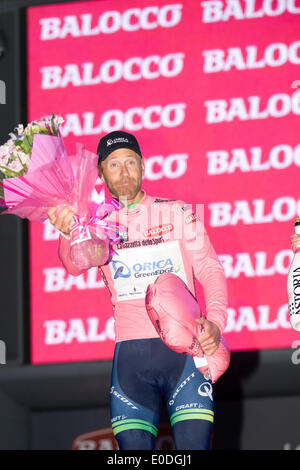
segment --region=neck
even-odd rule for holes
[[[129,206],[138,202],[142,199],[144,195],[143,191],[140,190],[137,194],[133,199],[129,199],[121,196],[119,199],[120,202],[124,204],[124,206],[128,207]]]

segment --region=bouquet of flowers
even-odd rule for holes
[[[98,156],[84,148],[83,144],[76,144],[76,153],[72,157],[67,154],[61,135],[59,127],[64,121],[61,117],[53,115],[38,121],[33,121],[24,128],[22,124],[17,126],[14,133],[9,134],[10,138],[4,145],[0,146],[0,205],[6,209],[2,214],[13,214],[29,220],[42,222],[47,219],[49,207],[68,205],[73,207],[76,214],[73,234],[75,239],[71,241],[71,256],[79,268],[88,266],[88,251],[84,255],[82,245],[79,250],[78,243],[87,241],[86,233],[89,232],[89,239],[105,248],[104,252],[112,254],[112,244],[119,241],[118,232],[119,226],[111,222],[102,220],[110,211],[120,208],[120,204],[114,199],[105,199],[103,190],[99,199],[95,199],[95,185],[98,174],[97,167]],[[86,250],[91,251],[89,245]]]
[[[0,205],[7,208],[6,213],[12,213],[29,220],[44,221],[47,217],[47,206],[42,210],[41,202],[45,203],[48,195],[48,208],[53,203],[59,203],[61,199],[68,198],[74,184],[74,177],[70,161],[67,155],[60,133],[59,127],[63,119],[52,114],[51,120],[47,117],[39,121],[33,121],[24,128],[22,123],[15,128],[16,133],[10,133],[10,139],[0,147]],[[57,175],[52,174],[58,169]]]
[[[34,134],[58,136],[60,135],[59,126],[63,121],[63,119],[52,114],[51,120],[45,118],[37,122],[34,121],[28,124],[25,129],[21,123],[14,129],[16,133],[9,133],[10,138],[4,145],[0,146],[0,180],[18,177],[27,173],[29,169],[30,159],[32,151]],[[10,201],[9,196],[5,204],[4,188],[8,185],[2,183],[0,186],[0,205],[9,207],[15,205],[17,201]],[[30,170],[33,171],[35,164],[34,157]]]

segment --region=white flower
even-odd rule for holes
[[[13,150],[15,146],[10,144],[12,141],[10,140],[8,141],[2,146],[2,150],[1,153],[6,153],[8,154],[13,151]]]
[[[31,128],[33,133],[39,133],[40,129],[40,126],[36,124],[33,124]]]
[[[55,124],[58,126],[64,122],[64,119],[60,116],[56,116],[54,119]]]
[[[15,151],[15,155],[17,155],[20,159],[23,164],[26,164],[27,162],[30,158],[28,155],[21,151],[17,151],[16,153]]]
[[[9,154],[8,153],[2,154],[0,152],[0,166],[6,166],[9,158]]]
[[[30,155],[26,154],[23,155],[25,156],[24,160],[22,160],[23,165],[28,169],[30,162]]]
[[[19,124],[16,128],[17,132],[19,136],[24,134],[24,128],[22,124]]]
[[[7,155],[8,153],[8,149],[6,145],[5,144],[1,146],[0,147],[0,158],[1,158]]]
[[[39,124],[44,124],[45,122],[47,123],[51,120],[51,116],[49,115],[45,115],[40,119]]]
[[[18,172],[22,171],[23,170],[23,166],[21,162],[20,163],[19,159],[16,159],[12,161],[9,166],[13,171]]]

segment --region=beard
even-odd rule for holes
[[[106,181],[108,180],[104,177],[107,186],[112,197],[119,199],[126,199],[131,200],[135,198],[141,188],[141,177],[137,180],[131,178],[113,183]]]

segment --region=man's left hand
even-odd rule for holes
[[[214,323],[208,320],[203,316],[201,318],[197,318],[196,321],[198,324],[202,325],[202,331],[198,339],[204,354],[209,356],[213,354],[217,350],[220,340],[221,335],[218,326]]]

